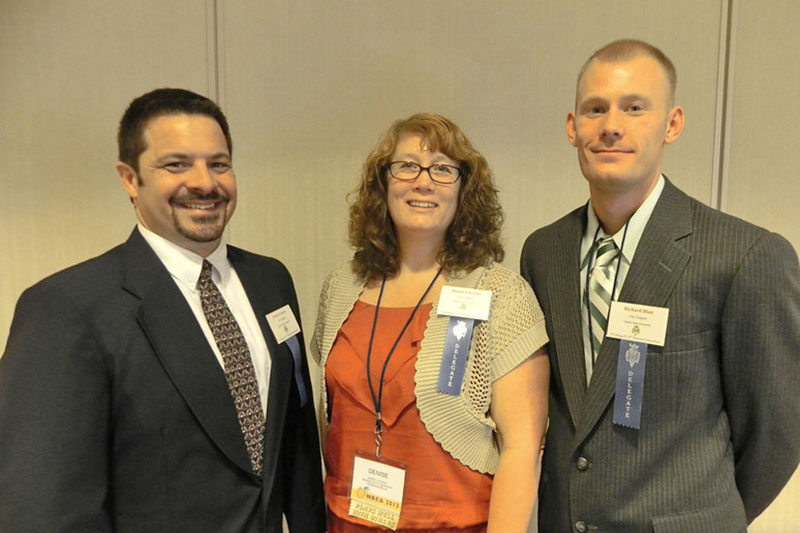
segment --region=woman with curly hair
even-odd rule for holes
[[[527,531],[539,478],[539,451],[546,425],[549,367],[544,346],[547,340],[542,312],[527,282],[500,264],[504,254],[500,239],[503,215],[488,164],[454,123],[436,114],[417,114],[394,123],[368,157],[350,207],[349,238],[355,252],[352,260],[331,273],[323,285],[311,352],[322,368],[323,434],[329,533],[386,530],[429,532]]]

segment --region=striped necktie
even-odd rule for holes
[[[613,262],[619,251],[612,237],[608,236],[598,240],[596,258],[589,280],[589,298],[590,332],[593,347],[592,360],[596,361],[597,355],[605,335],[613,289],[614,269]]]

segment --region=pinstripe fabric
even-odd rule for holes
[[[626,429],[611,423],[618,340],[607,339],[599,352],[591,384],[586,388],[580,342],[579,248],[585,222],[585,207],[528,237],[521,260],[522,275],[531,282],[547,317],[553,384],[551,388],[550,421],[540,494],[540,531],[574,531],[578,521],[599,531],[652,532],[740,532],[776,495],[800,461],[800,398],[794,390],[800,381],[800,270],[794,250],[782,237],[713,210],[681,193],[669,181],[645,230],[618,300],[670,308],[665,347],[649,347],[645,381],[641,431]]]

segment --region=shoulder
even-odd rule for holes
[[[253,265],[259,268],[268,270],[274,273],[280,273],[288,276],[289,272],[285,265],[279,260],[273,257],[257,254],[228,244],[228,257],[231,262],[235,264]]]
[[[264,295],[269,294],[282,294],[291,299],[296,300],[296,292],[292,276],[286,266],[276,258],[257,254],[229,245],[227,252],[227,256],[240,281],[246,292],[255,294],[260,293]]]
[[[96,352],[90,348],[98,336],[124,328],[125,320],[135,307],[136,297],[123,289],[123,262],[116,248],[97,257],[69,267],[47,277],[25,290],[17,301],[6,347],[6,354],[2,359],[18,357],[31,352],[32,347],[36,347],[35,353],[45,358],[57,354],[68,353],[91,359]],[[80,350],[69,350],[80,343]]]
[[[345,262],[329,273],[324,281],[320,293],[319,308],[318,319],[323,315],[334,314],[344,312],[348,313],[364,287],[364,281],[359,278],[353,270],[351,262]]]
[[[323,293],[354,290],[356,288],[360,290],[364,286],[364,282],[354,271],[352,261],[348,261],[341,264],[328,274],[323,284]]]
[[[526,292],[531,290],[529,284],[520,275],[503,265],[498,263],[492,263],[486,267],[480,283],[480,288],[487,288],[498,294],[505,296],[521,292]]]
[[[510,269],[498,263],[493,263],[486,268],[478,287],[492,291],[492,304],[494,317],[510,313],[517,314],[529,310],[537,316],[541,314],[540,307],[531,287],[525,279]]]
[[[119,287],[123,276],[123,268],[120,245],[98,256],[68,267],[46,277],[24,291],[21,299],[39,299],[46,301],[57,297],[62,304],[68,302],[88,302],[101,297],[107,298],[112,287]]]
[[[539,248],[544,245],[552,243],[557,243],[563,234],[577,228],[581,228],[585,217],[586,207],[585,203],[555,221],[532,232],[527,238],[523,247],[523,254],[528,250],[532,248]]]
[[[765,228],[733,215],[715,209],[687,195],[673,186],[671,193],[678,195],[688,206],[691,213],[692,225],[692,234],[688,241],[693,243],[697,247],[706,251],[713,244],[720,259],[726,256],[733,258],[740,258],[748,256],[756,249],[759,253],[776,254],[796,261],[796,255],[792,246],[784,237]]]
[[[691,220],[691,232],[695,237],[704,240],[732,240],[752,242],[766,236],[769,232],[764,228],[756,225],[743,219],[711,207],[685,193],[667,180],[665,187],[653,213],[651,221],[655,220],[660,224],[672,224],[676,218],[684,218],[688,215]]]
[[[315,359],[323,365],[334,340],[336,334],[350,312],[363,287],[363,283],[354,273],[350,262],[346,262],[335,269],[325,279],[320,294],[314,335],[311,342],[311,352]]]
[[[692,215],[695,230],[706,234],[749,239],[750,240],[764,237],[769,232],[764,228],[740,218],[713,208],[693,198],[687,196]]]

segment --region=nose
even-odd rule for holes
[[[431,177],[430,173],[430,169],[422,169],[420,173],[414,182],[414,189],[432,189],[434,182]]]
[[[216,188],[217,184],[206,163],[202,161],[196,161],[186,176],[186,180],[185,184],[188,189],[207,193],[212,191]]]
[[[605,119],[602,126],[601,134],[601,138],[607,142],[612,143],[620,139],[624,136],[624,130],[621,113],[619,110],[612,108],[605,115]]]

